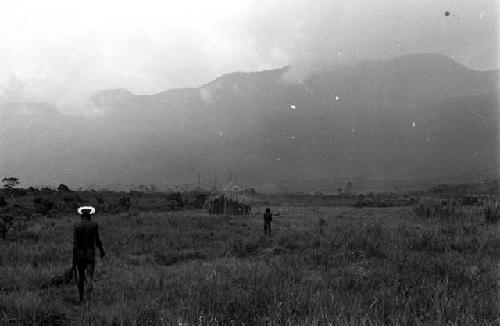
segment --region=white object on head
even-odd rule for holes
[[[85,206],[78,208],[78,211],[77,209],[78,214],[83,215],[82,210],[90,210],[90,215],[95,214],[95,208],[91,206]]]

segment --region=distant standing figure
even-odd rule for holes
[[[270,234],[271,232],[271,228],[272,216],[274,215],[278,216],[279,214],[280,213],[275,214],[271,213],[271,212],[270,208],[266,208],[266,210],[263,216],[264,220],[264,233],[266,234]]]
[[[95,213],[95,209],[90,206],[79,207],[78,212],[81,216],[81,221],[74,226],[73,245],[73,264],[75,265],[78,272],[78,287],[80,302],[84,302],[84,296],[85,284],[88,299],[93,288],[93,277],[95,266],[95,247],[99,248],[101,259],[105,255],[99,235],[97,222],[91,221],[91,215]]]

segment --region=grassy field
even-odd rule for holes
[[[157,212],[138,211],[108,215],[96,215],[107,256],[97,262],[93,297],[87,308],[77,305],[77,289],[75,284],[58,284],[58,277],[71,265],[72,226],[80,217],[75,214],[51,219],[39,216],[29,222],[26,229],[10,232],[0,246],[0,324],[63,325],[283,325],[493,325],[499,317],[496,267],[500,256],[500,240],[497,227],[483,224],[482,219],[452,223],[417,217],[409,207],[357,208],[346,206],[297,206],[284,204],[272,210],[280,210],[281,216],[275,217],[272,236],[263,236],[262,207],[256,207],[252,215],[235,217],[209,216],[199,211]]]

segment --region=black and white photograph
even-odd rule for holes
[[[225,325],[376,326],[381,325],[434,326],[500,325],[500,201],[499,0],[13,0],[0,2],[0,325],[59,326],[210,326]]]

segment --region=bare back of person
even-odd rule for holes
[[[98,224],[95,222],[90,220],[90,214],[85,211],[82,215],[82,220],[74,226],[73,237],[73,264],[76,268],[78,272],[78,287],[80,299],[80,303],[84,301],[85,283],[87,286],[86,293],[88,298],[90,298],[90,294],[93,289],[93,276],[95,268],[95,249],[98,248],[102,257],[104,257],[104,251],[102,247],[102,243],[99,236],[99,231]]]

